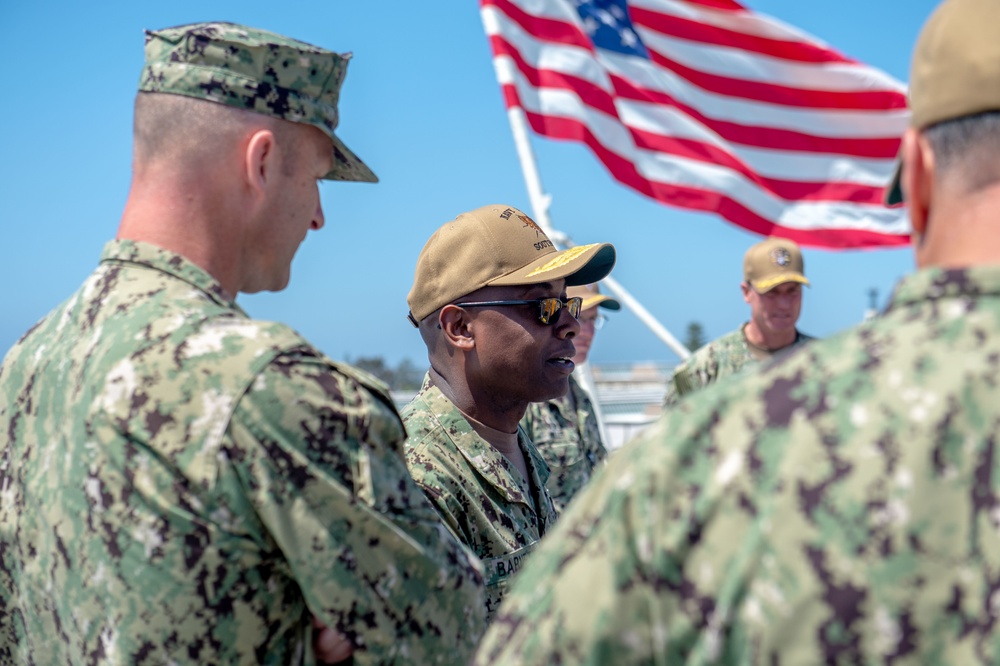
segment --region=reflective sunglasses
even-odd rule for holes
[[[565,300],[553,297],[533,300],[510,300],[475,302],[463,302],[453,304],[459,307],[482,307],[512,305],[521,305],[538,304],[538,320],[543,325],[553,325],[557,323],[564,307],[575,320],[580,314],[583,299],[579,297],[572,297]]]

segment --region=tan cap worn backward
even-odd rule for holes
[[[185,25],[154,31],[146,31],[145,62],[139,84],[139,92],[174,94],[201,99],[255,112],[289,121],[316,126],[333,141],[333,168],[324,178],[331,180],[377,182],[377,176],[333,133],[339,122],[338,107],[340,92],[351,53],[340,54],[270,32],[227,22],[212,22]]]
[[[748,249],[744,257],[744,280],[748,283],[759,293],[765,293],[782,283],[791,282],[809,285],[809,281],[804,275],[804,262],[798,245],[792,241],[780,238],[769,238]]]
[[[943,121],[1000,109],[1000,3],[995,0],[945,0],[932,14],[923,27],[915,45],[911,66],[908,102],[911,112],[911,127],[922,129]],[[900,166],[898,160],[896,171],[885,193],[885,203],[892,204],[903,202],[903,196],[899,184]]]
[[[586,310],[598,306],[614,311],[620,310],[621,306],[620,302],[610,296],[601,293],[597,283],[567,287],[567,297],[578,297],[582,298],[581,310]]]
[[[453,220],[442,225],[427,241],[418,258],[412,288],[407,298],[411,320],[419,322],[443,306],[483,287],[491,285],[527,285],[562,279],[570,286],[595,282],[609,274],[615,263],[616,255],[614,247],[606,243],[577,246],[559,252],[543,231],[532,219],[516,208],[505,205],[489,205],[459,215]]]

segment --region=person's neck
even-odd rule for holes
[[[232,218],[224,212],[224,197],[206,197],[195,194],[197,187],[182,193],[176,188],[157,186],[145,186],[141,183],[133,183],[115,238],[149,243],[184,257],[214,277],[231,301],[238,294],[239,244],[232,242],[234,230],[227,226],[226,220]]]
[[[447,378],[432,365],[429,371],[431,383],[464,414],[489,427],[504,433],[515,433],[519,423],[527,408],[527,403],[510,404],[506,405],[481,391],[477,392],[470,387],[460,372],[449,372],[451,379]]]
[[[915,248],[915,261],[918,268],[938,267],[944,269],[958,269],[1000,263],[1000,218],[996,213],[1000,200],[1000,183],[971,193],[939,192],[930,211],[922,237],[916,237]]]
[[[766,332],[756,326],[752,319],[743,328],[744,335],[748,343],[763,351],[770,352],[776,351],[793,344],[797,336],[797,332],[794,327],[786,331],[770,332]]]

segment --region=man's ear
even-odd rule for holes
[[[464,351],[471,351],[475,346],[475,337],[471,326],[472,320],[467,310],[453,305],[446,305],[439,311],[438,322],[441,327],[443,336],[449,345]]]
[[[748,282],[744,281],[741,284],[741,292],[743,296],[744,301],[749,304],[750,300],[749,299],[749,295],[751,288]]]
[[[261,129],[254,132],[250,137],[246,145],[244,156],[245,181],[252,192],[263,195],[277,168],[276,141],[275,134],[271,130]]]
[[[935,170],[935,157],[929,141],[918,129],[908,128],[903,136],[901,150],[902,166],[900,184],[911,222],[915,245],[926,232],[929,213],[931,207],[936,175]]]

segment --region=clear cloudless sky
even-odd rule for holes
[[[281,293],[239,296],[252,317],[288,322],[335,360],[380,356],[393,365],[406,358],[423,367],[427,356],[417,333],[403,318],[417,254],[434,229],[460,212],[490,203],[506,203],[532,213],[476,2],[347,1],[175,0],[164,2],[0,1],[7,64],[0,118],[4,132],[0,179],[0,354],[27,329],[73,291],[97,263],[103,244],[115,234],[130,181],[132,104],[143,59],[143,31],[204,20],[226,20],[271,30],[337,51],[355,53],[342,94],[340,136],[381,178],[378,184],[324,183],[321,187],[327,227],[309,235],[293,263],[291,285]],[[660,205],[616,183],[583,145],[531,137],[544,189],[552,196],[551,221],[577,243],[614,242],[619,258],[613,276],[680,340],[689,322],[700,321],[709,339],[737,327],[748,314],[739,292],[743,252],[758,238],[709,214],[687,212]],[[906,81],[913,41],[936,2],[919,0],[746,0],[745,5],[805,30],[848,55]],[[806,291],[800,329],[824,337],[860,321],[874,288],[881,308],[899,278],[913,269],[910,249],[856,251],[806,250],[806,270],[814,286]],[[629,311],[616,312],[595,343],[591,362],[677,361],[677,357]]]

